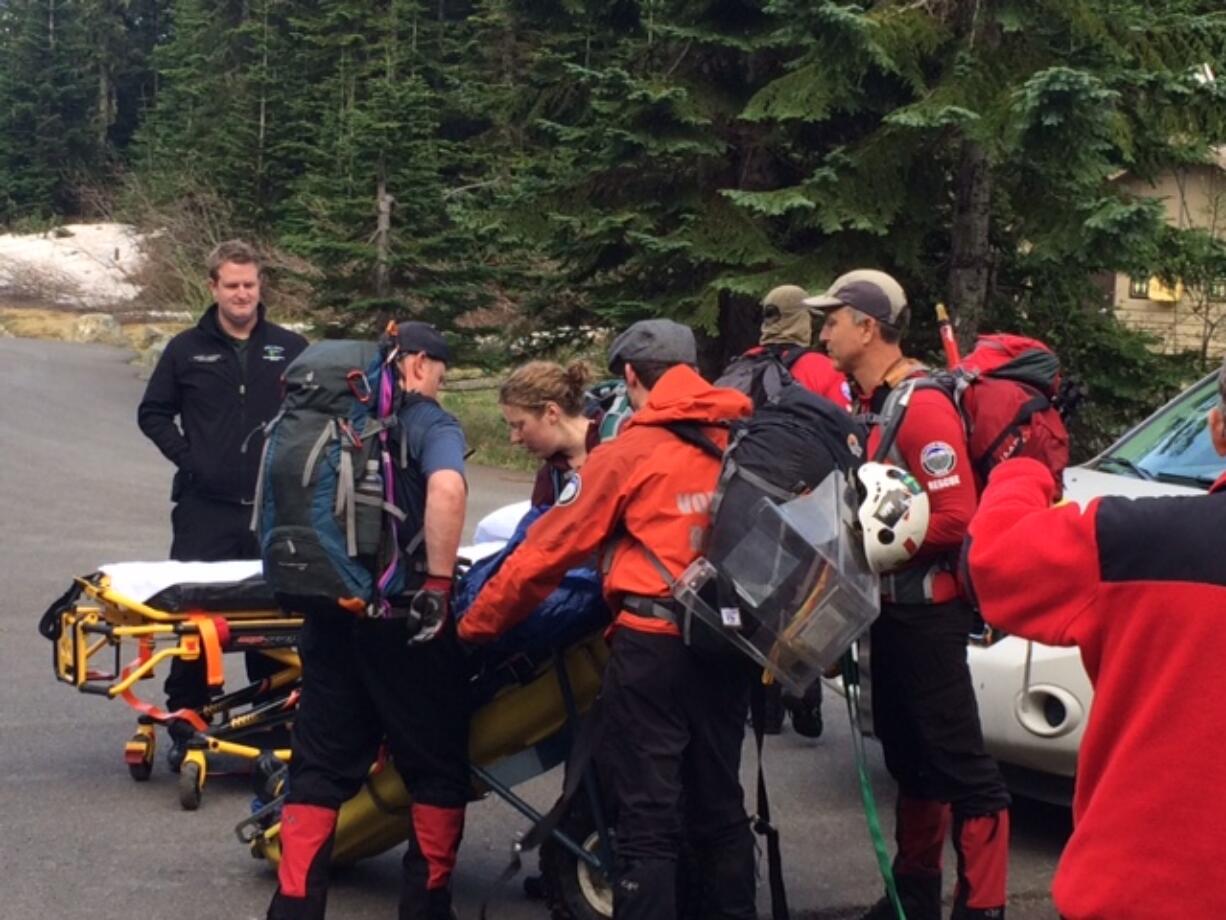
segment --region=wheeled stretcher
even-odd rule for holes
[[[184,809],[198,808],[208,772],[208,753],[251,760],[270,755],[284,762],[291,755],[287,746],[266,751],[254,742],[271,729],[288,724],[296,704],[302,669],[294,646],[302,619],[283,615],[263,581],[258,561],[191,563],[171,562],[109,564],[91,575],[75,578],[72,587],[49,607],[40,620],[39,631],[52,641],[55,676],[85,693],[122,699],[138,713],[137,729],[124,747],[124,759],[133,778],[141,782],[151,776],[156,748],[155,726],[175,724],[193,729],[180,770],[179,795]],[[224,681],[223,658],[226,653],[255,650],[276,660],[283,666],[271,676],[237,690],[215,696],[200,709],[165,710],[137,695],[140,682],[152,679],[159,667],[173,660],[203,661],[208,687],[220,692]]]

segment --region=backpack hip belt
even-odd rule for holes
[[[655,597],[629,594],[623,597],[621,605],[624,609],[638,616],[660,619],[676,627],[681,629],[683,612],[675,600],[665,597]]]

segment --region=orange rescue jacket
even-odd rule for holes
[[[677,634],[676,628],[663,620],[639,616],[622,609],[622,599],[629,594],[666,598],[669,590],[642,547],[648,547],[676,578],[700,553],[710,521],[709,509],[720,466],[719,461],[661,426],[672,421],[724,425],[751,412],[750,398],[732,389],[714,388],[687,366],[676,366],[665,373],[651,390],[646,405],[633,415],[617,438],[596,447],[559,501],[529,529],[523,542],[482,590],[458,625],[459,636],[466,641],[491,640],[527,617],[561,581],[566,571],[605,549],[612,553],[602,587],[617,624],[645,631]],[[727,428],[711,427],[704,431],[720,447],[727,445]]]

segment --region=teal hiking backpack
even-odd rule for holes
[[[375,343],[333,340],[312,344],[286,368],[284,379],[286,392],[280,413],[265,427],[265,442],[255,500],[255,522],[266,579],[284,608],[306,613],[316,610],[341,610],[360,616],[387,616],[393,599],[405,593],[408,578],[424,557],[422,520],[413,520],[397,498],[397,467],[407,468],[406,442],[398,433],[398,412],[412,396],[399,390],[395,368],[385,361],[384,352]]]

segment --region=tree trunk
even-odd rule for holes
[[[700,371],[709,379],[713,379],[721,374],[731,359],[759,342],[761,318],[761,308],[759,303],[750,297],[722,292],[719,297],[718,334],[715,338],[700,333],[698,337]]]
[[[380,164],[377,185],[377,227],[375,237],[376,262],[375,267],[375,292],[378,297],[383,298],[387,296],[389,288],[390,237],[391,212],[394,200],[387,190],[385,169]]]
[[[986,151],[978,142],[966,138],[961,145],[955,192],[955,202],[951,241],[951,262],[948,285],[949,298],[960,343],[965,353],[976,337],[988,300],[992,266],[990,231],[992,184],[991,168]]]
[[[990,237],[993,184],[992,167],[987,149],[973,137],[963,136],[959,150],[955,188],[948,295],[958,338],[964,354],[972,345],[977,335],[988,303],[992,280],[993,258]],[[996,17],[996,0],[962,0],[955,9],[956,27],[965,40],[969,52],[980,57],[992,57],[1000,47],[1002,36]]]

